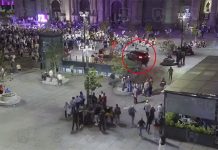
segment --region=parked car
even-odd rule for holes
[[[147,65],[149,61],[150,57],[148,53],[149,52],[141,51],[132,51],[126,54],[127,58],[128,59],[133,61],[137,61],[143,63],[141,64]]]

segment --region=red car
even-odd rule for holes
[[[149,52],[141,51],[132,51],[126,54],[126,55],[129,60],[141,62],[142,64],[147,65],[149,61],[150,57],[148,53]]]

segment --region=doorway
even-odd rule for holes
[[[115,23],[116,24],[121,22],[122,12],[122,3],[119,1],[118,0],[114,1],[111,5],[111,19],[112,23]]]

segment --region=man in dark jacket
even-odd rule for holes
[[[138,122],[139,132],[139,136],[142,136],[142,129],[144,129],[145,123],[142,117]]]
[[[148,119],[146,126],[146,129],[149,135],[150,131],[150,126],[152,123],[154,119],[155,113],[154,115],[155,111],[155,108],[153,107],[151,107]]]
[[[78,110],[74,107],[72,109],[73,122],[72,120],[72,133],[74,131],[74,127],[76,124],[76,130],[78,130],[79,126],[78,122],[79,120],[79,114]]]
[[[106,128],[105,127],[105,112],[102,110],[99,116],[99,122],[98,127],[99,125],[99,130],[105,132]]]

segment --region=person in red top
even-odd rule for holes
[[[4,87],[1,83],[0,88],[0,94],[3,94],[4,92]]]
[[[102,102],[104,108],[106,108],[107,104],[107,97],[105,93],[103,93]]]

